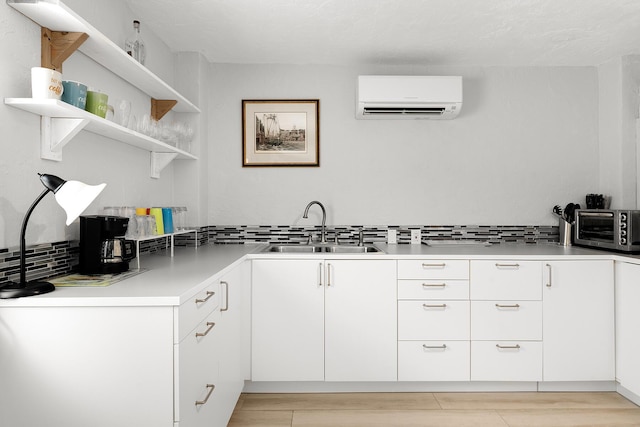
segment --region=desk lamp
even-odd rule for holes
[[[57,202],[67,213],[66,226],[70,225],[94,200],[104,188],[106,184],[91,186],[78,181],[66,181],[56,176],[47,174],[38,174],[42,183],[46,188],[32,204],[26,213],[22,223],[20,254],[20,282],[10,282],[4,286],[0,285],[0,299],[25,297],[47,293],[55,290],[54,285],[48,282],[40,281],[26,282],[26,250],[25,237],[28,220],[34,208],[49,192],[53,192]]]

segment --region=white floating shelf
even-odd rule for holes
[[[57,118],[66,123],[71,119],[77,119],[78,126],[83,126],[84,130],[116,140],[124,143],[150,152],[163,153],[176,153],[176,159],[183,159],[198,160],[197,156],[166,143],[129,129],[58,100],[49,99],[15,98],[5,98],[5,104],[38,115],[51,118],[55,122]],[[55,147],[61,142],[51,139],[51,149],[55,151]]]
[[[200,109],[145,67],[136,61],[117,45],[59,0],[7,0],[7,4],[20,12],[41,26],[48,28],[53,31],[80,32],[86,33],[89,37],[78,49],[92,59],[153,98],[163,100],[176,100],[177,104],[172,110],[178,112],[199,113]]]

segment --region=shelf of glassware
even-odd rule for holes
[[[49,137],[41,139],[41,157],[52,160],[61,160],[62,148],[83,129],[90,132],[116,140],[152,153],[151,164],[151,177],[158,178],[161,170],[174,159],[198,160],[197,156],[171,145],[130,129],[58,100],[50,99],[15,98],[5,98],[5,104],[43,117],[46,121],[43,125],[42,132],[48,132]]]
[[[59,0],[53,2],[49,0],[8,0],[7,4],[20,12],[41,26],[53,31],[86,33],[89,37],[77,49],[84,54],[154,99],[163,100],[176,100],[177,104],[173,107],[173,111],[191,113],[200,113],[199,108],[140,63],[136,61],[114,42]]]
[[[181,235],[185,234],[194,233],[195,247],[197,250],[198,242],[198,229],[188,229],[186,230],[179,230],[172,233],[167,233],[160,235],[156,235],[145,237],[135,238],[129,239],[135,241],[136,245],[136,252],[137,268],[140,269],[140,243],[145,241],[149,241],[159,239],[165,239],[165,249],[170,249],[170,253],[172,258],[174,255],[174,239],[176,235]]]

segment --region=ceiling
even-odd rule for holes
[[[350,64],[545,66],[593,66],[621,56],[640,53],[640,0],[178,0],[125,0],[141,23],[162,38],[173,51],[198,51],[212,63]]]

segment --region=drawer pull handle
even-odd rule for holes
[[[446,283],[436,284],[434,284],[422,283],[422,287],[425,288],[442,288],[446,287]]]
[[[510,264],[497,263],[494,265],[498,268],[509,268],[518,269],[520,265],[518,263]]]
[[[207,295],[206,298],[202,299],[196,299],[195,302],[197,304],[207,302],[214,294],[215,296],[215,292],[211,291],[207,291],[206,294]]]
[[[425,344],[423,344],[423,348],[426,349],[439,349],[443,350],[447,348],[446,344],[444,344],[437,346],[429,346]]]
[[[500,304],[496,303],[495,305],[498,309],[503,308],[508,308],[519,309],[520,307],[520,305],[518,304],[508,305]]]
[[[213,328],[215,326],[215,322],[207,322],[206,324],[208,328],[207,328],[205,332],[196,332],[195,336],[198,337],[203,337],[207,335]]]
[[[207,384],[206,386],[209,390],[204,400],[200,401],[196,401],[195,404],[197,406],[206,404],[209,399],[215,388],[215,385],[211,384]]]
[[[519,344],[506,346],[506,345],[495,344],[498,349],[513,349],[518,350],[520,349],[520,345]]]
[[[445,268],[446,264],[447,263],[435,263],[437,264],[429,263],[422,263],[422,267],[425,269],[432,268]]]
[[[446,308],[447,306],[447,304],[423,304],[423,307],[426,308]]]
[[[225,287],[225,307],[220,309],[221,312],[228,311],[229,309],[229,287],[228,282],[222,281],[220,281],[220,285],[224,285]]]

